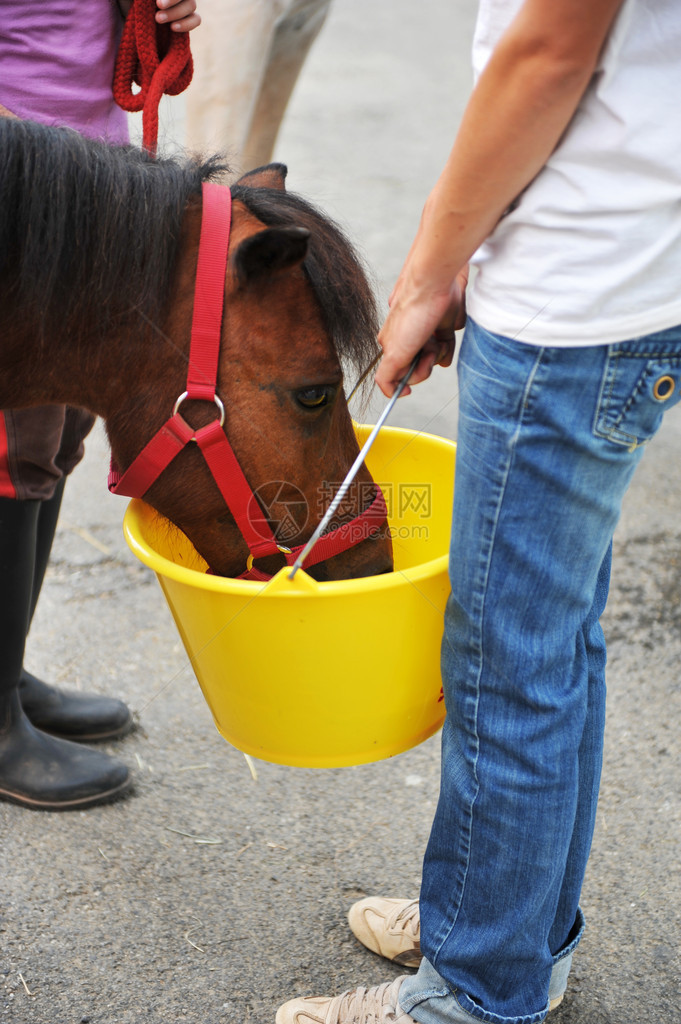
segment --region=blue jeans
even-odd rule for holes
[[[579,898],[593,832],[602,756],[605,694],[605,646],[599,618],[607,600],[611,543],[624,495],[644,447],[681,394],[681,327],[615,345],[573,349],[538,348],[493,335],[469,320],[459,358],[460,408],[450,571],[452,592],[446,614],[442,661],[447,717],[443,731],[441,793],[425,858],[421,898],[422,967],[400,990],[400,1006],[422,1024],[487,1021],[502,1024],[533,1024],[545,1018],[549,1001],[564,991],[571,958],[583,927]]]

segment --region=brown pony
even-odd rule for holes
[[[104,418],[115,462],[124,470],[168,417],[185,386],[201,215],[201,186],[227,171],[217,160],[156,160],[133,148],[114,148],[84,139],[72,131],[0,118],[0,409],[58,402],[86,408]],[[361,373],[376,353],[376,315],[371,291],[353,250],[338,228],[302,199],[284,191],[285,167],[273,165],[248,174],[231,187],[233,207],[217,387],[227,413],[224,430],[275,534],[286,524],[284,543],[292,547],[310,536],[358,450],[342,386],[344,365]],[[244,569],[249,551],[196,445],[187,446],[148,490],[144,499],[183,530],[216,573],[237,577]],[[378,574],[391,569],[390,541],[384,530],[310,570],[319,580]],[[370,475],[366,469],[334,524],[354,518],[369,501]],[[182,413],[196,429],[216,416],[212,402],[184,402]],[[262,571],[274,572],[283,562],[279,555],[263,558]]]

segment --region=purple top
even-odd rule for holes
[[[123,19],[115,0],[88,0],[84,3],[61,0],[0,0],[0,104],[20,118],[33,120],[48,125],[68,126],[89,137],[105,139],[109,143],[120,144],[128,142],[127,114],[115,104],[112,93],[113,69],[123,24]]]

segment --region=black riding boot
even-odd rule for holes
[[[33,726],[23,711],[18,691],[22,670],[25,641],[31,615],[36,546],[40,502],[0,498],[0,798],[32,809],[55,810],[80,809],[116,799],[130,789],[131,781],[127,767],[122,762],[96,751],[46,734]]]
[[[133,722],[131,713],[123,702],[102,696],[57,689],[38,679],[23,669],[19,689],[22,706],[32,724],[43,731],[71,740],[85,742],[108,740],[120,737],[131,729]],[[66,478],[62,478],[52,498],[39,503],[30,617],[32,619],[41,589],[55,534]]]

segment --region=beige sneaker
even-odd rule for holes
[[[421,962],[419,900],[376,897],[368,897],[353,904],[348,913],[350,928],[358,939],[370,950],[404,967],[418,968]],[[564,992],[549,1001],[549,1011],[555,1010],[563,1001]],[[300,1024],[307,1024],[303,1017]],[[411,1019],[405,1015],[406,1020]]]
[[[346,992],[336,997],[310,997],[294,999],[281,1006],[276,1015],[276,1024],[416,1024],[413,1018],[399,1007],[397,1000],[400,986],[407,976],[401,976],[390,982],[368,989],[361,987]]]
[[[422,958],[419,941],[420,931],[419,905],[418,900],[412,900],[376,897],[367,897],[352,905],[348,914],[349,925],[356,937],[370,950],[402,966],[418,969]]]

